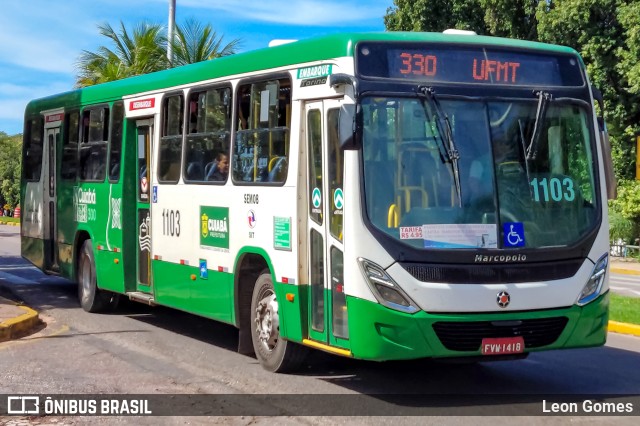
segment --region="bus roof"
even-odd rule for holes
[[[353,55],[355,45],[361,41],[400,41],[445,42],[467,44],[480,44],[490,46],[503,46],[521,49],[543,50],[552,52],[578,55],[575,50],[567,47],[527,41],[486,36],[417,32],[374,32],[372,33],[345,33],[328,35],[237,54],[166,70],[84,88],[31,101],[27,106],[25,114],[29,116],[49,109],[107,102],[127,96],[221,77],[292,65]]]

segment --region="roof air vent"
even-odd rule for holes
[[[298,41],[299,40],[291,39],[274,39],[269,42],[268,47],[272,47],[281,45],[291,43]]]
[[[478,34],[474,31],[469,30],[449,29],[447,29],[443,31],[443,34],[447,34],[466,35],[476,35]]]

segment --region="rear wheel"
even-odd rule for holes
[[[83,244],[79,254],[78,263],[77,279],[78,283],[78,295],[81,307],[86,311],[91,313],[113,310],[117,307],[119,300],[119,295],[114,293],[98,289],[97,284],[95,263],[91,240],[86,240]]]
[[[255,353],[262,366],[267,370],[274,372],[286,372],[296,370],[303,361],[306,355],[306,348],[284,339],[280,336],[280,322],[278,304],[270,272],[266,269],[257,278],[253,292],[251,305],[252,319],[252,341]]]

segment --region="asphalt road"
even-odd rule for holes
[[[0,230],[0,282],[40,312],[47,326],[29,338],[0,344],[0,394],[171,394],[226,395],[228,411],[218,412],[222,417],[168,417],[123,418],[105,417],[96,418],[64,417],[57,421],[67,424],[111,423],[152,424],[264,424],[276,421],[260,413],[270,413],[274,407],[282,414],[276,422],[287,424],[415,424],[416,417],[388,417],[397,414],[435,414],[443,417],[422,417],[419,422],[429,424],[512,424],[514,415],[545,415],[551,404],[564,398],[621,401],[631,397],[635,416],[640,414],[640,338],[610,333],[607,345],[599,348],[536,353],[524,360],[462,365],[423,360],[419,361],[378,363],[350,360],[316,352],[308,359],[308,363],[297,375],[281,375],[265,372],[254,358],[236,354],[237,334],[235,328],[174,310],[127,303],[117,314],[88,314],[79,308],[74,285],[64,280],[45,276],[25,264],[15,253],[12,238]],[[541,425],[575,423],[576,417],[518,417],[518,423]],[[592,421],[620,424],[637,424],[636,417],[601,417]],[[0,424],[36,424],[41,418],[0,418]],[[263,400],[249,400],[254,408],[246,408],[247,400],[235,400],[230,394]],[[369,414],[388,414],[376,417],[355,417]],[[465,414],[496,417],[456,417]],[[347,411],[349,416],[329,417]],[[228,412],[245,416],[228,416]]]
[[[640,275],[629,275],[612,273],[610,277],[610,289],[614,292],[621,295],[633,297],[640,297]]]

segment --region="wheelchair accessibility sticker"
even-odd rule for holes
[[[517,222],[510,223],[503,223],[504,247],[525,247],[525,240],[524,227],[523,223]]]

